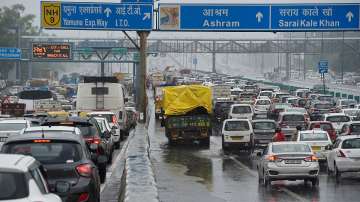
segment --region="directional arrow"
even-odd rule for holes
[[[257,12],[256,16],[258,23],[260,23],[263,17],[264,17],[262,13],[261,12]]]
[[[104,10],[104,14],[105,12],[107,19],[109,17],[112,12],[113,11],[109,8],[107,8]]]
[[[353,17],[354,17],[353,13],[350,11],[346,14],[346,18],[348,19],[348,22],[351,22]]]
[[[144,16],[142,20],[150,19],[151,18],[151,14],[149,13],[144,13]]]

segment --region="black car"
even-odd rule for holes
[[[92,160],[93,157],[89,152],[86,144],[80,133],[79,129],[72,127],[47,127],[32,127],[28,128],[20,135],[12,136],[8,138],[2,149],[3,153],[28,155],[32,156],[42,164],[44,168],[45,177],[49,185],[49,190],[54,193],[58,194],[64,202],[77,202],[79,201],[100,202],[100,179],[98,169]],[[62,188],[60,192],[57,183],[62,182]],[[96,150],[96,144],[91,147]]]
[[[234,101],[230,101],[229,100],[225,101],[216,101],[215,105],[214,106],[214,121],[220,123],[221,123],[227,118],[231,105],[234,104]]]
[[[86,144],[93,155],[98,156],[94,160],[99,169],[100,178],[102,183],[105,182],[106,176],[106,167],[107,163],[111,163],[113,155],[114,149],[114,145],[113,141],[111,137],[111,133],[106,132],[102,130],[97,121],[93,118],[66,117],[66,118],[45,118],[41,124],[43,126],[65,126],[76,127],[81,130],[81,134],[85,140]],[[93,151],[90,147],[94,144],[97,145],[97,149]],[[102,160],[100,163],[97,159],[101,158],[104,157],[106,158],[105,164]]]

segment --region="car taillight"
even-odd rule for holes
[[[83,193],[79,196],[78,201],[79,202],[85,202],[89,200],[89,194],[87,193]]]
[[[77,171],[80,176],[86,177],[90,177],[92,172],[92,168],[90,164],[80,164],[82,165],[78,165],[76,168]]]
[[[339,150],[335,153],[337,153],[337,157],[339,157],[346,158],[346,157],[343,151],[341,150]]]
[[[304,161],[309,162],[314,162],[318,161],[318,158],[316,156],[312,155],[313,156],[309,156],[304,159]]]
[[[90,144],[100,144],[101,140],[99,137],[94,137],[92,138],[86,138],[85,141]]]
[[[279,157],[275,155],[271,155],[267,157],[267,160],[270,162],[280,162],[283,160],[279,158]]]

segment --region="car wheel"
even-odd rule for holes
[[[270,184],[270,182],[268,178],[265,174],[265,172],[263,172],[263,176],[262,180],[263,178],[263,183],[265,187],[269,186]]]
[[[315,179],[313,179],[312,182],[312,186],[314,187],[319,185],[319,179],[317,178]]]
[[[106,164],[103,164],[98,166],[100,179],[101,184],[103,184],[106,180]]]
[[[328,164],[327,166],[327,172],[328,176],[331,176],[332,175],[332,171],[330,169]]]
[[[115,149],[119,149],[120,147],[120,140],[117,142],[116,142],[114,146],[115,146]]]
[[[223,135],[222,138],[222,146],[223,152],[229,151],[228,150],[227,146],[225,146],[224,139]]]
[[[113,158],[113,149],[112,149],[108,157],[107,165],[108,164],[109,166],[112,162]]]
[[[335,174],[336,183],[340,183],[341,177],[341,173],[338,169],[335,163],[334,168],[334,173],[335,171],[334,175]]]
[[[258,183],[261,184],[262,183],[262,179],[259,172],[259,168],[257,168],[258,172]]]

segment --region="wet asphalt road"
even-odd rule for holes
[[[153,165],[159,192],[160,201],[167,202],[222,202],[226,201],[263,202],[290,202],[297,201],[316,202],[320,201],[329,202],[355,202],[360,201],[360,174],[354,173],[343,174],[341,184],[336,184],[334,178],[328,176],[324,167],[320,175],[320,183],[319,187],[312,187],[311,184],[305,185],[303,181],[281,181],[273,182],[271,187],[266,188],[259,184],[256,168],[257,158],[254,154],[238,153],[223,154],[221,147],[221,140],[220,136],[212,136],[210,149],[200,148],[195,145],[182,145],[174,147],[168,145],[167,140],[164,134],[164,129],[160,127],[159,121],[152,126],[155,132],[150,134],[151,140],[151,158]]]

